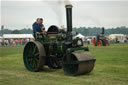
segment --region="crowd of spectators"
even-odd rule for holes
[[[0,46],[20,46],[24,45],[28,42],[34,40],[32,39],[26,38],[28,39],[0,39]]]

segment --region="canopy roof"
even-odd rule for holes
[[[34,38],[32,34],[5,34],[4,33],[3,38]]]
[[[79,34],[74,37],[75,38],[79,37],[80,38],[85,38],[85,36],[79,33]]]

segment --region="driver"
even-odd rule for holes
[[[37,18],[36,22],[32,23],[34,24],[32,25],[34,38],[36,37],[36,34],[39,34],[44,31],[45,28],[43,24],[43,19],[41,18]]]

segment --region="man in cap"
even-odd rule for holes
[[[33,30],[33,34],[35,38],[37,33],[38,34],[39,34],[45,30],[45,28],[43,24],[43,19],[41,18],[37,18],[36,22],[34,22],[32,26]]]

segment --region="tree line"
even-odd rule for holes
[[[20,30],[15,29],[17,30],[12,30],[6,29],[0,30],[0,34],[32,34],[33,33],[32,29],[28,28],[25,28]]]
[[[87,36],[94,36],[98,34],[99,33],[101,33],[102,29],[101,27],[77,27],[79,28],[74,27],[73,30],[75,32],[81,33],[82,35]],[[123,27],[119,27],[113,28],[105,29],[105,34],[106,36],[112,34],[124,34],[128,35],[128,27],[122,26]],[[23,28],[25,29],[17,30],[13,30],[5,29],[1,31],[0,29],[0,34],[32,34],[33,33],[32,29],[28,28]]]
[[[85,36],[93,36],[97,35],[97,34],[102,32],[102,28],[100,27],[91,27],[93,28],[89,27],[80,27],[78,28],[74,28],[73,31],[76,32],[80,33]],[[106,29],[105,27],[105,34],[106,36],[112,34],[123,34],[128,35],[128,27],[122,26],[123,27],[110,28]]]

